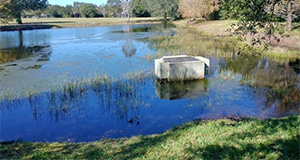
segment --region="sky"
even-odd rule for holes
[[[73,2],[79,2],[92,3],[97,5],[104,4],[108,1],[106,0],[48,0],[49,4],[65,6],[66,5],[73,5]]]

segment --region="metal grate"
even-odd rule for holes
[[[199,61],[200,61],[200,60],[193,57],[176,57],[172,58],[163,58],[164,62],[168,63],[183,62],[184,62]]]

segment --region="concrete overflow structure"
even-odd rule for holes
[[[204,79],[205,77],[206,69],[209,67],[210,63],[209,59],[200,56],[192,57],[194,56],[180,55],[178,56],[165,56],[160,59],[156,59],[155,62],[155,73],[158,77],[160,79],[165,79],[171,81],[178,81],[189,80]]]

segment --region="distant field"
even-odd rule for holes
[[[18,25],[17,23],[13,22],[3,25],[5,24],[0,24],[0,27],[16,27],[14,29],[18,30],[18,27],[22,26],[22,27],[26,26],[30,28],[30,27],[38,25],[43,25],[42,29],[43,28],[60,28],[75,27],[79,27],[100,26],[115,25],[122,24],[126,24],[147,23],[151,23],[158,22],[162,19],[161,18],[151,17],[149,18],[130,18],[130,19],[129,23],[127,18],[42,18],[38,19],[34,18],[26,18],[22,19],[23,23],[23,25]]]

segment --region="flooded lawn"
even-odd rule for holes
[[[300,74],[299,59],[280,62],[258,56],[243,55],[232,52],[228,44],[212,38],[195,34],[184,42],[186,47],[167,43],[176,40],[180,34],[172,25],[156,24],[148,25],[114,26],[87,28],[78,28],[47,30],[40,30],[13,32],[0,32],[0,110],[1,114],[0,141],[6,141],[20,139],[26,141],[52,142],[57,141],[85,142],[108,138],[116,138],[159,133],[180,124],[197,119],[213,119],[232,116],[261,118],[280,117],[299,113],[300,99]],[[205,80],[182,82],[169,82],[157,80],[154,74],[154,58],[169,54],[188,54],[205,56],[211,60],[211,67]]]

